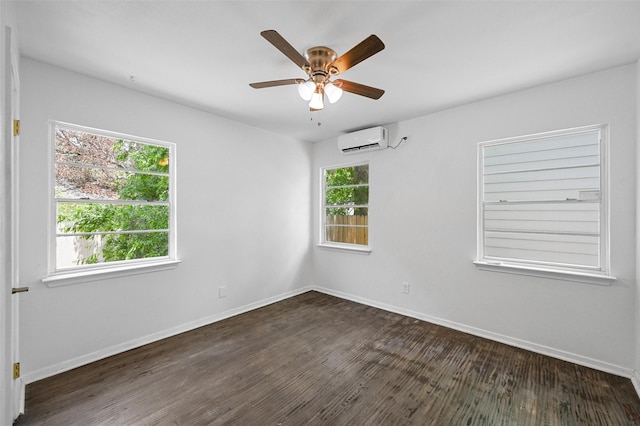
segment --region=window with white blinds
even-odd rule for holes
[[[479,260],[494,263],[503,263],[553,269],[601,274],[607,274],[607,251],[605,163],[606,126],[592,126],[581,128],[497,141],[479,143]]]

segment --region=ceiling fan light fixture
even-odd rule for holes
[[[372,34],[339,57],[334,50],[324,46],[309,47],[302,56],[296,49],[275,30],[265,30],[259,34],[307,74],[307,79],[297,78],[250,83],[251,87],[257,89],[287,85],[298,84],[298,92],[302,99],[308,102],[311,111],[324,109],[324,96],[325,92],[330,103],[335,103],[341,98],[342,94],[346,92],[376,100],[384,94],[383,90],[339,78],[331,83],[330,78],[342,74],[349,69],[384,49],[385,45],[376,35]]]
[[[312,80],[308,80],[304,82],[299,84],[298,85],[298,92],[301,98],[306,101],[310,101],[311,100],[315,90],[316,86],[316,85]]]
[[[324,92],[325,92],[330,103],[332,104],[338,101],[341,97],[343,93],[343,91],[341,88],[330,82],[328,82],[324,87]]]
[[[321,88],[317,88],[317,89],[312,95],[311,99],[309,103],[309,107],[314,110],[320,110],[324,108],[323,96],[324,94]]]

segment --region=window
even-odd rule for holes
[[[489,142],[479,143],[479,207],[478,264],[511,267],[587,276],[608,274],[608,254],[606,184],[606,126],[591,126],[582,128]]]
[[[50,265],[50,274],[85,271],[144,264],[175,259],[174,166],[175,149],[173,144],[128,136],[53,121],[51,125],[52,163],[52,205]]]
[[[369,164],[357,164],[336,168],[327,168],[322,170],[322,189],[323,199],[322,206],[321,243],[331,245],[368,246],[368,212],[369,190]]]

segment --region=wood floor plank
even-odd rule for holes
[[[435,425],[640,425],[640,401],[630,380],[406,317],[315,292],[308,293],[84,366],[27,386],[26,413],[17,420],[16,425]]]

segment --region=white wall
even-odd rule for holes
[[[389,125],[392,144],[405,135],[410,139],[399,148],[344,157],[338,153],[334,138],[314,145],[314,186],[318,188],[319,167],[366,159],[370,160],[370,244],[373,252],[368,256],[313,248],[315,285],[335,294],[394,310],[602,369],[630,376],[635,366],[635,303],[636,115],[635,66],[630,65],[477,103],[419,118]],[[476,270],[472,263],[476,254],[477,142],[607,122],[610,126],[611,240],[612,270],[618,281],[611,287]],[[409,281],[411,289],[409,296],[402,293],[401,281]],[[314,224],[318,224],[318,199],[314,197]]]
[[[282,135],[270,133],[30,60],[22,60],[21,230],[21,283],[32,288],[22,300],[21,327],[22,369],[28,382],[118,351],[298,292],[311,283],[309,253],[311,171],[309,145]],[[52,288],[40,282],[47,272],[48,119],[52,119],[139,136],[177,143],[178,221],[178,253],[183,263],[173,270]],[[222,284],[227,287],[228,297],[220,299],[218,289]]]
[[[282,135],[269,133],[30,60],[22,60],[21,265],[22,284],[32,287],[21,307],[22,365],[28,382],[123,349],[300,291],[309,284],[336,294],[628,376],[640,361],[636,355],[636,246],[636,66],[627,66],[530,90],[387,126],[395,143],[404,135],[410,138],[401,148],[346,157],[339,154],[333,139],[310,146]],[[476,247],[476,144],[481,141],[585,125],[604,122],[611,125],[611,234],[612,270],[619,280],[610,287],[479,271],[473,265]],[[174,270],[53,288],[39,282],[46,275],[47,127],[48,118],[178,143],[178,176],[179,255],[184,262]],[[368,256],[308,247],[317,241],[318,167],[366,159],[371,161],[370,239],[373,252]],[[219,285],[227,285],[229,296],[224,299],[217,298]],[[411,282],[411,295],[401,294],[401,281]]]

